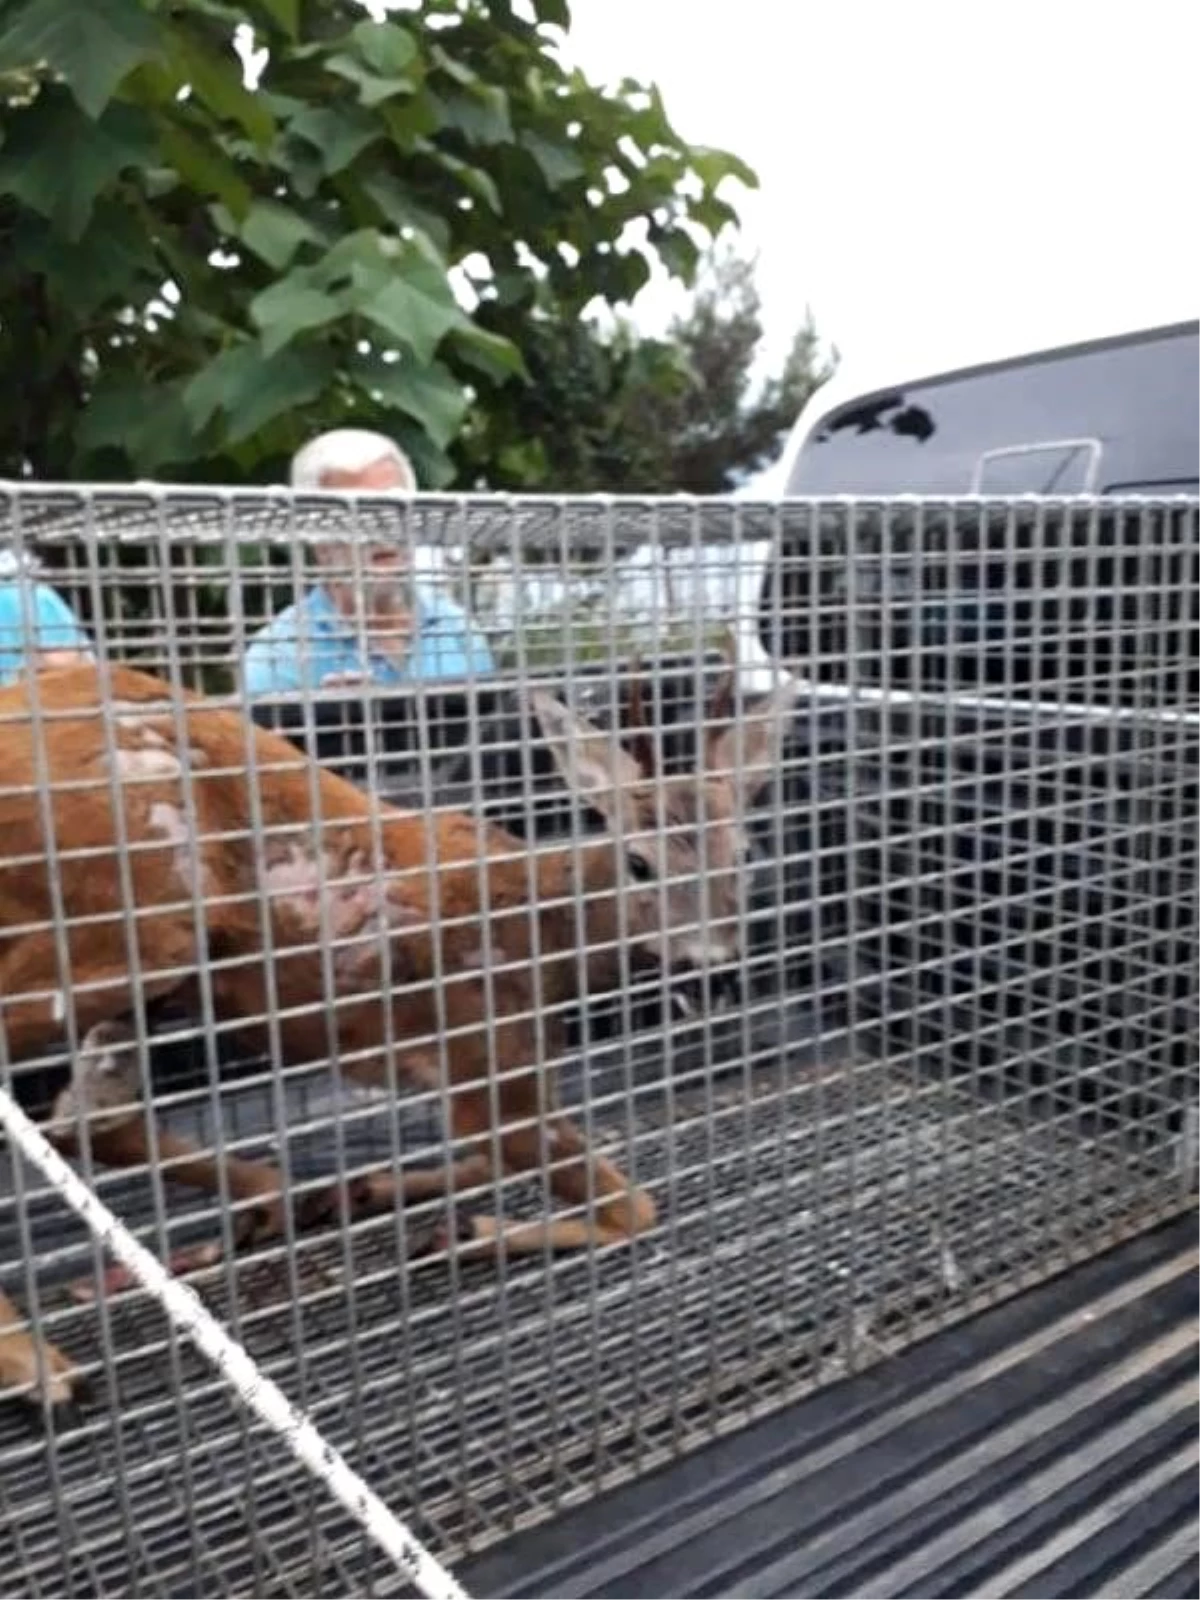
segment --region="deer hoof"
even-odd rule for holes
[[[86,1420],[84,1408],[95,1403],[96,1395],[92,1382],[76,1369],[69,1367],[58,1351],[52,1351],[52,1360],[57,1357],[48,1378],[46,1395],[36,1390],[26,1390],[18,1400],[28,1430],[37,1435],[66,1433]]]
[[[50,1433],[57,1435],[69,1432],[86,1422],[85,1408],[95,1403],[95,1391],[90,1382],[82,1377],[75,1381],[69,1398],[61,1399],[47,1406],[41,1405],[35,1396],[25,1408],[26,1418],[32,1432],[39,1434]]]

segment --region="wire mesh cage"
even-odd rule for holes
[[[29,484],[3,490],[0,724],[0,1061],[5,1089],[46,1127],[111,1210],[190,1282],[259,1365],[443,1558],[453,1562],[1194,1203],[1197,1028],[1198,510],[1195,499],[842,503],[350,497],[144,486],[89,489]],[[106,1259],[38,1171],[11,1148],[0,1160],[0,1388],[0,1589],[9,1594],[385,1594],[403,1581],[186,1341],[145,1287]]]

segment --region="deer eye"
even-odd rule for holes
[[[637,881],[646,882],[655,878],[654,869],[642,856],[629,852],[626,857],[627,869],[631,877]]]

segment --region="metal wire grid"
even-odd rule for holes
[[[738,543],[710,563],[705,552],[747,525],[743,508],[579,507],[586,582],[596,527],[630,553],[672,528],[694,571],[666,601],[653,562],[649,604],[633,631],[604,615],[590,684],[610,722],[627,715],[628,645],[694,644],[661,662],[654,708],[672,764],[687,767],[717,627],[746,621],[765,565],[769,620],[891,646],[790,662],[815,677],[754,830],[761,857],[744,948],[731,988],[693,994],[685,1014],[654,983],[584,1007],[564,1095],[601,1147],[620,1152],[659,1200],[659,1228],[632,1246],[549,1260],[398,1269],[397,1220],[386,1216],[278,1245],[209,1278],[208,1293],[269,1372],[303,1400],[336,1445],[452,1559],[891,1349],[1189,1202],[1186,1105],[1195,1097],[1197,724],[1181,714],[1195,657],[1136,620],[1161,611],[1180,568],[1159,561],[1167,524],[1194,561],[1196,508],[1060,508],[1069,526],[1116,519],[1123,601],[1132,561],[1142,579],[1130,627],[1150,645],[1142,687],[1121,675],[1124,705],[1097,712],[1101,644],[1067,677],[1048,674],[1034,699],[949,686],[915,695],[890,681],[920,648],[898,642],[885,558],[900,527],[976,527],[981,509],[791,507],[751,526],[786,530],[745,582]],[[19,1286],[32,1249],[47,1328],[62,1346],[100,1367],[108,1392],[77,1431],[45,1442],[22,1438],[15,1413],[3,1418],[4,1506],[0,1571],[20,1576],[10,1593],[387,1593],[391,1584],[368,1548],[229,1407],[210,1378],[134,1293],[80,1309],[60,1289],[92,1259],[27,1174],[2,1216],[2,1280]],[[168,1120],[230,1147],[286,1149],[292,1180],[437,1148],[436,1097],[411,1097],[400,1110],[316,1071],[233,1061],[219,1091],[206,1081],[204,1048],[156,1040]],[[529,751],[507,708],[485,725],[467,695],[448,772],[409,750],[398,759],[418,797],[501,811],[533,834],[562,827],[563,808],[533,817]],[[213,1231],[212,1201],[163,1201],[147,1175],[99,1175],[97,1188],[154,1242]],[[93,573],[107,569],[87,531],[102,526],[109,498],[31,491],[18,497],[21,529],[51,499],[80,515]],[[212,664],[181,609],[162,604],[164,667]],[[1011,545],[1022,526],[1050,545],[1059,534],[1046,506],[989,508]],[[834,568],[838,529],[850,581],[836,604],[811,585],[789,597],[787,575]],[[558,628],[559,660],[540,659],[541,674],[587,700],[570,628]],[[575,506],[532,507],[569,557]],[[504,1212],[538,1214],[539,1185],[505,1186]],[[220,551],[251,530],[216,496]],[[480,508],[485,538],[517,520],[512,506]],[[109,660],[131,644],[117,623],[95,630]],[[356,777],[372,781],[372,701]],[[1009,609],[1000,655],[1016,660],[1015,610]],[[1190,579],[1173,600],[1186,624],[1196,591]],[[976,634],[971,651],[990,658],[997,641]]]
[[[944,712],[901,712],[889,715],[911,741],[905,774],[914,781],[897,792],[879,764],[866,771],[860,808],[863,880],[879,887],[867,960],[882,977],[881,1007],[900,1010],[903,1028],[946,1036],[947,1012],[970,1020],[971,1054],[1007,1048],[1018,1053],[1027,1092],[1041,1084],[1049,1094],[1063,1078],[1075,1092],[1128,1122],[1130,1137],[1161,1138],[1158,1116],[1188,1094],[1190,1014],[1195,994],[1187,957],[1195,919],[1196,835],[1177,821],[1196,812],[1197,731],[1176,726],[1113,724],[1064,717],[1019,730],[997,719],[962,717],[956,734]]]
[[[744,607],[772,530],[769,522],[717,503],[708,509],[705,536],[698,542],[695,510],[665,502],[514,501],[428,496],[416,500],[324,493],[308,496],[146,489],[83,495],[72,489],[22,489],[6,494],[0,485],[0,539],[37,552],[55,582],[119,657],[158,671],[170,663],[185,683],[215,691],[236,690],[248,634],[315,581],[311,541],[344,549],[327,572],[362,586],[366,574],[362,553],[371,543],[407,548],[418,579],[469,604],[477,626],[497,644],[501,669],[523,677],[544,663],[603,666],[627,640],[653,638],[661,650],[674,639],[692,651],[708,624]]]
[[[638,1116],[639,1168],[676,1210],[670,1239],[598,1260],[555,1263],[551,1310],[544,1275],[533,1263],[511,1270],[503,1290],[485,1267],[468,1269],[452,1309],[432,1267],[399,1292],[388,1224],[356,1226],[352,1263],[359,1340],[356,1391],[348,1394],[345,1264],[337,1243],[303,1243],[299,1341],[281,1275],[256,1262],[238,1270],[241,1336],[276,1381],[303,1386],[316,1423],[389,1498],[419,1509],[421,1527],[446,1551],[478,1546],[758,1414],[808,1386],[865,1365],[998,1292],[1099,1247],[1178,1200],[1178,1179],[1128,1156],[1117,1138],[1089,1142],[1041,1121],[1028,1130],[994,1106],[865,1060],[805,1071],[794,1063],[786,1095],[773,1068],[731,1088],[677,1092],[671,1121],[661,1105]],[[7,1437],[6,1571],[22,1573],[18,1593],[363,1593],[390,1587],[357,1532],[320,1503],[262,1439],[239,1425],[201,1362],[182,1359],[183,1394],[172,1394],[162,1372],[163,1326],[136,1295],[113,1307],[111,1336],[119,1357],[121,1405],[57,1442],[51,1479],[44,1446]],[[96,1320],[73,1312],[67,1347],[86,1351]],[[213,1307],[228,1312],[226,1295],[213,1286]],[[114,1482],[118,1440],[126,1467]]]

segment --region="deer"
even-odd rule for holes
[[[401,810],[343,779],[227,704],[122,664],[85,664],[38,672],[0,690],[0,1067],[68,1050],[67,1076],[41,1129],[61,1153],[117,1168],[157,1164],[164,1178],[228,1198],[235,1255],[286,1234],[289,1197],[278,1165],[208,1148],[158,1124],[139,1064],[149,1015],[159,1006],[229,1026],[239,1044],[292,1064],[335,1061],[350,1081],[377,1089],[439,1089],[448,1107],[445,1162],[437,1169],[379,1169],[316,1189],[290,1212],[297,1229],[431,1199],[437,1216],[426,1249],[523,1254],[626,1244],[655,1230],[656,1200],[589,1143],[559,1105],[554,1071],[561,1012],[583,993],[619,987],[634,961],[669,971],[712,968],[738,957],[748,811],[774,773],[797,686],[784,680],[753,715],[730,721],[732,674],[718,691],[697,771],[659,775],[645,728],[634,730],[636,754],[542,689],[530,690],[529,705],[569,791],[604,820],[604,832],[533,844],[465,811]],[[90,1390],[85,1369],[37,1331],[0,1287],[0,1391],[70,1421]],[[446,1200],[501,1175],[543,1172],[554,1205],[532,1221],[463,1211]],[[223,1259],[223,1245],[205,1242],[170,1258],[171,1270],[185,1274]],[[104,1293],[132,1285],[117,1266],[101,1277]]]

